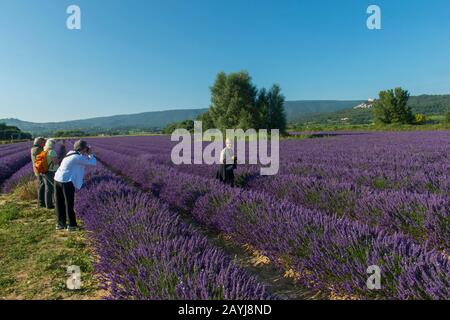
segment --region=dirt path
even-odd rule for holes
[[[185,222],[194,226],[197,231],[207,237],[210,243],[223,250],[232,258],[236,264],[247,270],[257,278],[262,283],[266,284],[271,293],[282,299],[295,300],[304,300],[329,299],[326,295],[314,290],[301,286],[293,280],[293,278],[281,273],[267,258],[259,254],[250,248],[236,243],[229,237],[223,234],[216,233],[200,225],[189,215],[183,213],[182,217]]]

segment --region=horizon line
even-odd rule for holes
[[[185,108],[181,107],[177,107],[173,109],[156,110],[150,111],[146,111],[127,113],[123,113],[104,115],[99,115],[95,116],[64,120],[56,120],[44,122],[36,122],[18,118],[12,117],[5,117],[0,119],[0,120],[15,120],[37,124],[49,124],[67,122],[88,120],[104,118],[124,116],[138,115],[148,113],[154,113],[174,111],[202,110],[209,110],[209,105],[208,107],[198,108],[187,107]],[[320,101],[324,102],[337,101],[355,101],[353,102],[362,101],[369,101],[369,99],[375,99],[370,97],[363,99],[305,99],[287,100],[284,102],[315,102]],[[426,96],[441,96],[450,95],[450,93],[429,94],[424,93],[420,94],[411,95],[411,97]]]

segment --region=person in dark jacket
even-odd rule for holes
[[[234,153],[231,141],[232,140],[226,139],[226,147],[222,151],[220,155],[220,159],[219,168],[216,177],[218,180],[226,184],[228,184],[234,187],[234,171],[237,167],[237,160]]]
[[[43,137],[39,137],[34,140],[33,148],[32,146],[31,151],[31,157],[33,168],[34,173],[37,179],[38,185],[38,200],[38,207],[42,207],[42,208],[46,207],[45,202],[45,178],[35,169],[35,165],[36,157],[42,152],[43,152],[46,141]]]

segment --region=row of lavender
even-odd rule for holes
[[[190,213],[201,223],[232,236],[234,240],[242,244],[249,244],[266,255],[282,270],[294,270],[298,281],[303,285],[325,290],[332,288],[338,292],[369,298],[438,299],[445,299],[449,297],[450,261],[446,255],[417,243],[400,234],[391,234],[378,227],[371,227],[366,224],[348,219],[325,215],[320,211],[308,209],[286,201],[279,201],[267,193],[233,189],[220,185],[216,181],[198,176],[182,173],[173,168],[153,163],[151,155],[147,160],[143,156],[138,160],[131,156],[104,149],[98,144],[96,148],[102,160],[143,187],[150,190],[170,205],[173,209]],[[369,291],[366,286],[367,275],[366,270],[371,265],[381,266],[383,277],[383,289],[378,291]]]
[[[0,186],[2,186],[8,178],[9,178],[17,171],[31,161],[30,154],[31,143],[21,143],[13,145],[9,145],[0,149]]]
[[[31,180],[33,176],[34,178],[33,167],[31,161],[18,170],[7,179],[2,186],[1,191],[4,193],[9,193],[13,191],[16,187],[25,182]]]
[[[31,142],[18,142],[20,143],[4,144],[0,144],[0,152],[5,152],[19,148],[24,146],[28,146],[31,145]]]
[[[290,202],[296,205],[320,211],[330,216],[355,220],[373,227],[379,227],[390,233],[402,233],[418,243],[422,243],[431,248],[450,251],[450,197],[446,195],[429,193],[416,193],[405,190],[375,190],[363,186],[359,187],[352,184],[330,179],[326,180],[312,177],[300,177],[296,175],[280,175],[275,177],[265,178],[258,178],[249,182],[246,189],[263,192],[270,194],[277,199]]]
[[[0,145],[0,159],[4,158],[16,153],[21,152],[24,150],[29,149],[31,145],[31,143],[27,142],[21,142],[23,143],[19,143],[7,145],[2,147]]]
[[[207,239],[195,232],[192,228],[181,221],[179,216],[154,197],[127,185],[122,180],[101,167],[90,171],[87,185],[77,195],[77,212],[81,213],[86,227],[90,232],[92,243],[98,258],[96,269],[111,299],[266,299],[275,298],[268,293],[265,288],[246,272],[235,265],[225,253],[209,244]]]

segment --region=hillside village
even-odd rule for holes
[[[370,109],[373,105],[375,101],[374,99],[369,98],[367,101],[360,104],[354,107],[353,109]]]

